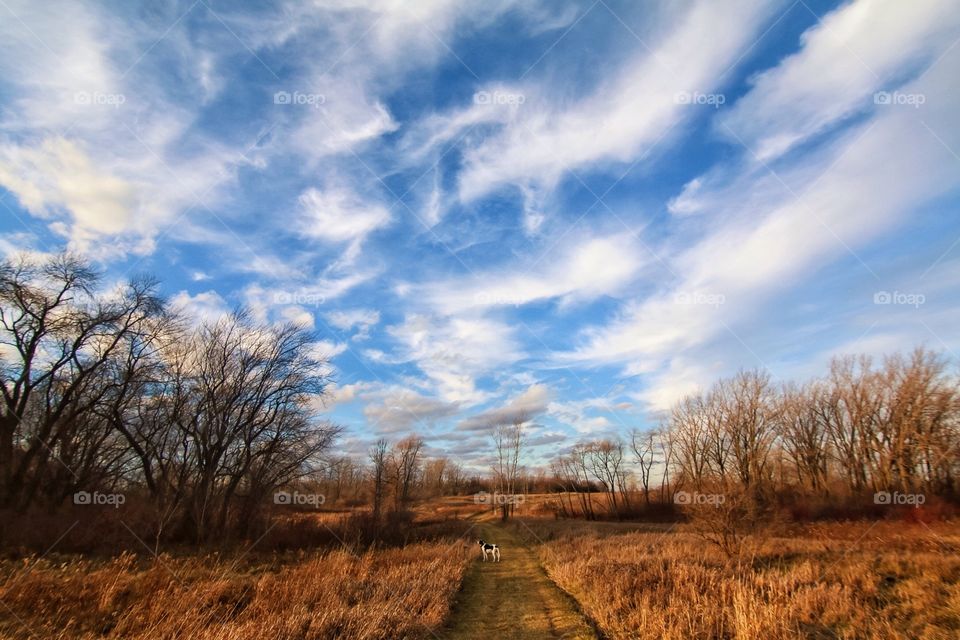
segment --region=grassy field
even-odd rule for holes
[[[209,556],[152,560],[127,554],[102,562],[53,555],[42,559],[0,563],[0,635],[10,638],[193,638],[231,640],[252,639],[427,638],[448,619],[449,605],[469,563],[463,543],[419,543],[400,549],[380,550],[354,555],[346,551],[236,557]]]
[[[587,620],[583,617],[574,601],[551,582],[541,566],[535,550],[510,528],[505,527],[494,521],[484,521],[469,532],[486,540],[495,540],[502,550],[501,562],[475,562],[467,574],[449,625],[438,637],[456,640],[486,640],[492,638],[503,640],[534,638],[563,638],[569,640],[589,640],[597,637]]]
[[[521,528],[540,543],[541,560],[552,580],[577,599],[583,610],[609,638],[764,638],[774,640],[791,638],[944,639],[960,637],[960,533],[954,523],[936,525],[860,522],[799,527],[786,537],[759,537],[749,542],[745,554],[733,562],[697,535],[681,527],[630,532],[631,526],[588,526],[533,522]]]
[[[0,561],[0,638],[202,638],[206,639],[443,638],[650,638],[754,639],[951,639],[960,637],[960,533],[956,522],[863,521],[783,525],[750,535],[740,557],[729,559],[687,524],[566,521],[538,515],[537,499],[506,526],[489,510],[467,498],[448,498],[419,506],[409,525],[410,544],[355,553],[347,547],[320,542],[320,550],[269,552],[276,540],[264,539],[251,552],[208,553],[174,552],[156,559],[145,553],[92,556],[56,553]],[[475,540],[480,537],[502,545],[502,563],[482,563]],[[436,540],[411,542],[429,530]],[[332,526],[337,521],[329,514],[319,517]]]

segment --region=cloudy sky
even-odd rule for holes
[[[349,429],[344,449],[360,452],[375,437],[419,432],[431,448],[482,466],[490,447],[489,424],[525,412],[534,419],[532,459],[543,460],[579,440],[650,426],[679,397],[739,368],[766,367],[780,381],[817,374],[837,352],[889,353],[923,343],[954,358],[960,350],[960,12],[950,0],[616,2],[612,0],[326,0],[267,3],[202,0],[160,3],[0,0],[0,252],[53,252],[68,246],[91,256],[112,282],[142,271],[158,275],[171,302],[200,319],[243,305],[267,322],[294,321],[312,327],[336,370],[328,414]]]

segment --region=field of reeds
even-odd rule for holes
[[[372,550],[356,554],[343,549],[323,552],[260,553],[155,558],[127,553],[101,561],[60,555],[0,561],[0,636],[8,638],[130,638],[155,639],[176,638],[238,640],[242,639],[415,638],[428,638],[447,619],[452,596],[459,587],[468,561],[464,544],[455,542],[423,542],[400,548]]]
[[[64,552],[92,535],[78,524],[51,553],[9,551],[0,562],[0,638],[272,639],[485,637],[486,627],[510,619],[581,615],[607,638],[724,639],[904,639],[943,640],[960,637],[960,528],[955,518],[777,522],[746,532],[734,556],[709,540],[697,521],[649,522],[565,520],[533,515],[542,500],[533,499],[505,526],[490,509],[463,497],[426,502],[404,518],[391,520],[390,534],[370,542],[361,512],[289,514],[250,546],[225,546],[219,551],[174,545],[155,558],[145,546],[112,553]],[[515,591],[542,574],[537,559],[552,582],[571,597],[562,611],[534,611],[545,602],[563,603],[563,598],[541,598],[553,585],[502,599],[497,614],[468,621],[461,588],[492,596]],[[480,564],[474,538],[482,535],[504,545],[504,562],[496,567]]]
[[[526,523],[530,540],[539,545],[542,562],[550,577],[577,600],[584,611],[609,638],[651,637],[678,640],[692,638],[780,639],[811,638],[944,640],[960,636],[960,530],[955,523],[856,522],[805,525],[779,535],[751,535],[738,558],[730,558],[685,525],[627,532],[623,526],[580,523]]]

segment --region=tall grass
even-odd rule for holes
[[[859,639],[945,639],[960,638],[960,540],[956,526],[893,523],[812,525],[794,536],[752,540],[739,562],[728,561],[716,547],[689,531],[574,535],[543,532],[544,539],[555,538],[541,547],[542,560],[551,578],[578,600],[585,613],[611,638],[722,639],[854,638]]]
[[[105,637],[151,639],[182,638],[232,640],[251,639],[408,638],[429,638],[447,617],[451,600],[459,586],[469,558],[462,543],[435,542],[410,545],[401,549],[376,550],[354,555],[344,550],[299,554],[223,557],[216,553],[200,557],[145,559],[126,553],[107,561],[53,558],[0,562],[0,634],[4,637],[80,639]]]

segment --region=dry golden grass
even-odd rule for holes
[[[709,638],[778,639],[796,638],[953,639],[960,637],[960,538],[955,523],[928,525],[883,522],[809,526],[787,537],[751,541],[747,556],[732,564],[717,549],[689,530],[618,533],[616,528],[597,528],[591,533],[559,523],[529,524],[546,543],[541,546],[542,562],[553,580],[577,599],[586,614],[611,638],[651,637],[669,639]]]
[[[156,563],[125,554],[108,561],[97,562],[74,557],[0,563],[0,633],[3,637],[68,638],[147,638],[237,639],[424,638],[445,621],[452,597],[460,585],[468,560],[463,543],[420,543],[400,549],[377,550],[355,555],[343,551],[251,558],[210,556],[181,558],[164,557]]]

